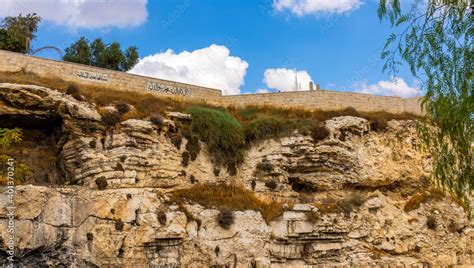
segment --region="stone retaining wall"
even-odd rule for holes
[[[152,92],[161,96],[173,96],[179,99],[202,100],[212,104],[227,106],[266,105],[288,108],[320,109],[325,110],[352,107],[360,111],[385,111],[394,113],[409,112],[416,114],[421,114],[419,98],[407,98],[379,96],[364,94],[323,90],[291,92],[234,95],[230,96],[223,96],[220,90],[131,74],[78,64],[41,58],[0,50],[0,72],[16,72],[22,70],[44,77],[56,77],[65,81],[82,85],[102,86],[111,88],[148,93]],[[30,82],[34,84],[35,80]]]

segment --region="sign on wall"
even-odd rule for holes
[[[188,88],[182,88],[173,86],[165,85],[153,82],[147,81],[146,84],[146,88],[149,90],[156,91],[158,92],[172,94],[186,96],[191,96],[192,92],[192,90]]]
[[[105,83],[108,82],[108,79],[106,74],[102,74],[83,70],[78,70],[76,74],[79,79]]]

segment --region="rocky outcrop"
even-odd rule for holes
[[[188,221],[185,214],[176,206],[168,204],[156,194],[157,188],[130,188],[99,191],[79,187],[53,188],[37,186],[19,186],[15,200],[18,208],[16,212],[17,257],[24,266],[52,266],[77,264],[81,267],[94,264],[98,266],[143,267],[147,265],[190,266],[198,267],[212,265],[272,267],[328,264],[333,265],[415,265],[469,264],[472,251],[472,227],[462,216],[462,211],[445,200],[424,206],[414,212],[404,213],[400,206],[400,200],[393,199],[378,191],[371,193],[366,202],[355,212],[345,215],[334,213],[325,214],[320,219],[313,219],[308,216],[318,209],[310,204],[298,204],[267,225],[258,211],[235,211],[235,224],[228,230],[221,228],[215,220],[219,210],[205,209],[198,205],[191,205],[187,207],[196,220]],[[429,229],[426,224],[427,216],[433,214],[436,219],[437,229]],[[0,233],[5,240],[6,234],[6,219],[0,219]],[[160,220],[159,213],[165,213],[165,220]],[[1,191],[2,204],[7,193]],[[457,229],[450,229],[453,221]],[[6,213],[2,205],[1,216]]]
[[[148,120],[129,119],[111,127],[105,127],[94,105],[43,87],[0,84],[0,122],[22,119],[25,123],[54,118],[59,119],[58,130],[54,139],[59,172],[64,183],[45,186],[28,184],[16,187],[15,204],[15,257],[23,266],[134,267],[200,267],[213,265],[231,267],[300,267],[306,265],[473,265],[473,222],[447,197],[421,202],[418,208],[407,210],[403,207],[416,192],[427,190],[430,167],[429,158],[421,152],[413,121],[390,121],[387,131],[373,132],[365,119],[354,117],[338,117],[324,122],[331,135],[325,139],[315,143],[311,137],[296,133],[284,138],[261,142],[250,149],[236,175],[232,176],[222,171],[217,176],[204,146],[196,159],[184,165],[182,155],[185,150],[187,139],[177,140],[175,120],[190,120],[186,115],[172,113],[158,125]],[[187,202],[184,207],[170,200],[170,191],[187,188],[197,183],[223,183],[239,185],[256,193],[261,199],[282,201],[286,209],[280,217],[266,223],[260,211],[234,211],[234,222],[229,229],[222,228],[216,220],[219,210]],[[7,227],[7,188],[1,187],[0,195],[0,264],[6,264],[8,232]],[[357,193],[359,200],[348,198]]]

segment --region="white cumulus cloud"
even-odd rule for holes
[[[298,16],[302,16],[311,14],[324,13],[342,13],[359,8],[362,4],[362,0],[273,0],[273,6],[276,11],[289,11],[294,14]]]
[[[269,88],[275,89],[279,91],[293,91],[295,87],[295,71],[290,69],[282,68],[278,68],[274,69],[266,69],[264,73],[264,77],[263,81],[265,85]],[[309,82],[312,81],[311,77],[306,70],[301,71],[297,71],[298,84],[302,87],[298,90],[309,90]]]
[[[417,96],[420,92],[419,88],[415,85],[416,86],[409,86],[403,79],[398,77],[394,77],[390,82],[390,80],[386,81],[380,81],[375,84],[368,85],[365,81],[354,83],[353,86],[356,92],[376,95],[389,96],[412,97]]]
[[[131,73],[192,84],[208,87],[220,89],[227,95],[240,93],[240,86],[244,85],[244,77],[249,66],[247,62],[236,56],[230,56],[230,52],[227,47],[214,44],[208,47],[192,51],[193,52],[184,51],[180,53],[176,53],[170,49],[164,52],[152,55],[142,58],[139,62],[130,72]]]
[[[147,8],[147,0],[0,0],[0,17],[11,16],[15,16],[19,14],[36,13],[44,19],[61,25],[66,25],[73,28],[81,28],[124,27],[141,25],[145,21],[148,15]]]

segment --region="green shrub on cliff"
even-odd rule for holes
[[[8,129],[10,128],[0,128],[0,146],[4,148],[9,148],[13,142],[14,143],[21,142],[23,134],[22,135],[22,130],[18,128]]]
[[[280,137],[286,135],[291,134],[295,130],[301,127],[301,126],[297,120],[292,120],[278,116],[266,115],[262,115],[244,124],[244,129],[246,142],[249,143],[260,140]]]
[[[206,108],[194,106],[187,109],[186,112],[191,114],[193,120],[189,127],[189,131],[197,135],[199,139],[206,143],[212,159],[216,165],[225,165],[230,169],[234,168],[243,161],[243,151],[245,144],[243,128],[237,119],[236,119],[225,110],[219,109]]]

